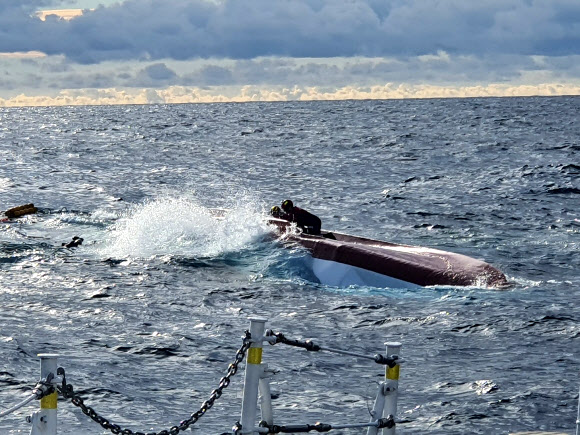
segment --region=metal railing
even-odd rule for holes
[[[26,419],[32,425],[30,435],[57,435],[57,404],[58,394],[67,399],[95,422],[114,434],[133,435],[175,435],[195,424],[213,405],[222,395],[224,389],[228,387],[232,377],[237,373],[239,366],[247,354],[240,421],[235,423],[230,433],[237,435],[290,433],[299,432],[328,432],[335,429],[360,428],[367,428],[367,435],[375,435],[382,429],[384,435],[394,435],[400,360],[398,358],[401,343],[387,343],[387,356],[379,355],[371,356],[329,347],[320,346],[309,340],[303,341],[287,338],[284,334],[265,330],[266,319],[258,318],[250,318],[250,329],[246,332],[235,358],[228,368],[227,374],[221,379],[217,388],[212,391],[209,398],[189,418],[170,428],[155,432],[135,432],[113,423],[85,403],[67,380],[64,368],[57,366],[58,354],[40,354],[41,378],[31,393],[23,400],[12,407],[0,413],[0,418],[17,411],[35,399],[40,401],[40,408]],[[360,423],[326,424],[318,422],[313,424],[274,424],[272,401],[269,380],[272,373],[262,361],[263,343],[274,345],[279,343],[304,349],[311,352],[318,351],[335,353],[368,359],[385,366],[385,380],[379,386],[370,422]],[[258,406],[261,410],[261,422],[256,421]]]
[[[229,366],[226,375],[220,379],[218,387],[211,392],[209,399],[202,403],[199,409],[177,425],[157,432],[135,432],[113,423],[85,404],[83,399],[75,393],[72,385],[67,382],[65,371],[62,367],[57,367],[58,356],[54,354],[40,354],[41,379],[26,398],[10,408],[0,412],[0,419],[24,407],[35,399],[40,401],[40,408],[26,419],[32,424],[30,435],[57,435],[57,399],[59,394],[81,409],[84,414],[114,434],[131,435],[175,435],[195,424],[213,405],[222,395],[245,357],[246,361],[240,421],[236,422],[230,431],[223,434],[242,435],[315,432],[320,433],[337,429],[366,428],[367,435],[395,435],[399,373],[401,361],[399,357],[401,344],[397,342],[386,343],[386,354],[372,356],[319,345],[309,340],[303,341],[287,338],[284,334],[265,329],[266,319],[254,317],[250,319],[250,329],[246,331],[233,362]],[[327,423],[279,424],[274,422],[274,411],[270,386],[270,379],[273,373],[262,360],[265,342],[273,346],[279,343],[303,349],[309,352],[329,352],[371,360],[378,364],[385,366],[384,380],[379,383],[373,408],[370,412],[370,421],[358,423],[347,423],[333,424]],[[576,424],[576,435],[580,435],[580,393]],[[257,421],[259,408],[261,413],[261,420]]]

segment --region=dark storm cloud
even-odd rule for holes
[[[70,21],[60,20],[50,15],[45,22],[33,16],[34,10],[49,5],[47,1],[14,1],[0,2],[0,52],[39,50],[48,54],[62,54],[76,62],[89,64],[110,60],[135,59],[139,60],[213,58],[249,59],[263,56],[316,57],[372,56],[413,56],[434,53],[440,50],[456,55],[469,54],[478,55],[509,54],[532,55],[570,55],[580,53],[580,0],[491,0],[483,2],[455,0],[227,0],[216,2],[197,0],[131,0],[109,7],[102,7]]]
[[[174,83],[177,78],[177,74],[163,63],[157,63],[148,66],[140,70],[135,78],[133,86],[142,87],[152,87],[168,85]]]

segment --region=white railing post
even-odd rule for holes
[[[58,394],[55,388],[54,392],[42,398],[40,402],[40,410],[33,413],[30,419],[32,426],[30,435],[56,435],[57,431],[57,402]],[[58,354],[38,354],[41,359],[41,380],[46,380],[52,373],[52,382],[56,385],[57,363]]]
[[[268,370],[268,364],[261,364],[261,374],[259,382],[259,395],[261,414],[261,419],[271,426],[273,423],[273,412],[271,396],[271,390],[269,380],[272,372]]]
[[[397,410],[398,385],[400,366],[401,365],[397,364],[392,368],[387,365],[385,371],[385,401],[384,416],[392,415],[395,419]],[[400,351],[402,344],[398,342],[386,342],[386,356],[389,357],[395,355],[400,356]],[[391,428],[383,428],[383,435],[395,435],[395,427]]]
[[[256,419],[259,383],[262,372],[261,362],[262,358],[262,349],[265,326],[266,319],[254,317],[250,319],[250,331],[252,343],[248,350],[244,383],[241,417],[241,435],[253,434]]]
[[[370,422],[373,422],[381,418],[382,418],[385,405],[385,383],[381,382],[378,387],[377,395],[375,401],[373,408],[371,412],[371,418]],[[377,435],[379,430],[376,426],[369,426],[367,430],[367,435]]]

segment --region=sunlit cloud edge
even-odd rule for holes
[[[0,107],[47,106],[108,105],[180,104],[197,103],[223,103],[305,101],[362,100],[453,98],[498,97],[565,96],[580,96],[580,85],[553,83],[534,85],[518,85],[494,84],[451,87],[451,86],[418,85],[386,83],[380,86],[346,86],[330,90],[323,90],[318,87],[284,87],[278,88],[253,86],[200,88],[179,86],[172,86],[162,89],[121,89],[117,88],[101,89],[65,89],[52,96],[44,95],[33,96],[22,94],[6,99],[0,98]]]

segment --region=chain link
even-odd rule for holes
[[[235,357],[234,362],[230,364],[226,375],[220,379],[218,387],[211,392],[209,399],[202,404],[199,410],[194,413],[186,420],[181,421],[180,424],[158,432],[134,432],[129,429],[124,429],[117,425],[110,422],[105,418],[99,415],[92,407],[85,405],[83,399],[75,393],[71,384],[67,384],[65,374],[65,370],[61,367],[57,369],[57,374],[62,377],[62,385],[57,388],[64,398],[70,398],[72,403],[80,408],[82,412],[100,425],[114,434],[129,435],[177,435],[180,431],[184,431],[194,424],[214,405],[215,401],[221,397],[224,389],[229,386],[231,377],[237,373],[239,365],[243,360],[245,355],[251,344],[251,333],[246,329],[242,345],[238,350]]]

